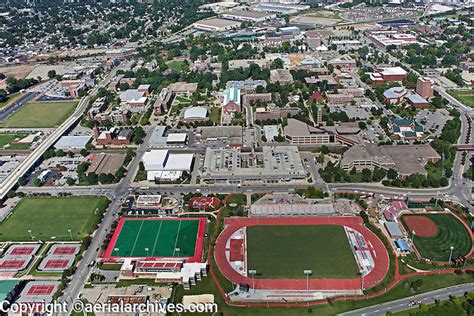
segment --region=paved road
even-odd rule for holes
[[[136,173],[138,169],[139,163],[148,145],[149,140],[152,134],[150,130],[144,139],[143,143],[136,152],[136,155],[130,164],[128,173],[115,189],[104,189],[112,202],[105,214],[101,224],[93,236],[91,244],[88,249],[84,252],[82,260],[78,264],[76,272],[71,278],[71,282],[69,283],[60,299],[60,302],[67,302],[70,309],[72,304],[77,298],[89,276],[91,270],[90,263],[97,258],[98,252],[107,235],[116,216],[116,212],[120,209],[122,200],[128,193],[128,189],[133,181]],[[91,194],[97,194],[92,190]]]
[[[4,121],[6,119],[12,114],[20,109],[27,103],[33,99],[39,94],[35,92],[27,92],[27,93],[21,96],[11,104],[7,107],[1,110],[0,111],[0,121]]]
[[[386,315],[387,312],[397,312],[416,307],[417,306],[410,306],[410,302],[415,301],[420,301],[424,304],[433,304],[435,299],[440,300],[448,300],[450,295],[457,296],[462,296],[466,292],[470,292],[474,291],[474,283],[470,283],[441,289],[405,298],[381,304],[340,314],[346,316],[359,316],[368,315],[372,316],[381,315]]]
[[[42,156],[44,152],[50,148],[61,136],[80,120],[89,102],[91,96],[95,95],[101,87],[107,86],[118,70],[130,66],[130,61],[122,66],[117,67],[111,71],[105,80],[104,80],[91,91],[89,95],[84,98],[80,101],[73,114],[69,117],[56,129],[52,133],[46,137],[40,145],[34,149],[30,155],[18,165],[14,171],[8,175],[8,176],[2,183],[0,189],[0,199],[3,199],[6,195],[17,183],[19,178],[29,171]]]

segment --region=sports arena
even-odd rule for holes
[[[108,246],[103,257],[103,261],[108,262],[122,262],[126,259],[156,260],[167,259],[176,259],[185,260],[189,262],[202,262],[203,243],[206,219],[204,218],[121,218]]]
[[[235,284],[243,284],[262,290],[358,291],[373,287],[383,280],[389,269],[389,259],[387,251],[379,238],[364,226],[361,217],[313,217],[309,218],[227,218],[225,222],[226,227],[217,239],[214,254],[219,269],[228,280]]]

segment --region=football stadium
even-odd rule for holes
[[[226,227],[217,240],[215,248],[215,259],[219,269],[228,280],[236,284],[246,284],[257,289],[286,290],[355,291],[373,287],[382,281],[388,271],[389,263],[388,253],[380,239],[363,225],[360,217],[314,217],[310,218],[226,218]]]
[[[202,218],[170,218],[166,219],[156,218],[147,218],[143,219],[129,218],[123,218],[119,220],[118,225],[106,250],[104,257],[105,261],[114,262],[118,261],[121,262],[126,258],[154,260],[168,258],[183,259],[189,262],[200,262],[202,258],[203,243],[206,219]]]
[[[416,248],[417,253],[423,258],[443,262],[448,262],[451,252],[451,247],[453,247],[452,259],[462,256],[469,256],[472,248],[472,237],[470,232],[466,226],[458,219],[450,213],[431,213],[429,214],[406,214],[401,216],[401,221],[405,229],[411,238]]]

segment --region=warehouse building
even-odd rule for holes
[[[229,20],[228,19],[216,18],[210,18],[193,23],[193,27],[196,29],[211,32],[221,32],[233,29],[240,27],[241,23],[242,22]]]
[[[244,10],[234,10],[224,13],[222,16],[223,18],[233,20],[244,22],[250,22],[257,23],[276,18],[276,14],[272,14],[267,12],[252,11]]]

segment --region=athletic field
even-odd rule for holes
[[[14,209],[12,214],[0,224],[0,241],[23,241],[32,240],[28,230],[31,230],[31,235],[38,239],[46,241],[53,240],[71,240],[71,234],[73,240],[78,240],[82,239],[92,232],[96,223],[96,219],[99,213],[95,214],[96,209],[103,210],[107,201],[105,197],[88,196],[72,197],[24,197]],[[71,229],[71,233],[67,232]]]
[[[195,257],[196,253],[202,251],[202,239],[204,231],[204,223],[205,219],[157,219],[153,218],[141,219],[123,218],[120,221],[106,252],[105,257],[119,258],[130,257],[152,257],[156,258],[165,257]]]
[[[465,105],[474,108],[474,90],[472,89],[467,89],[463,90],[453,90],[449,91],[449,94]]]
[[[4,121],[0,123],[0,127],[7,128],[26,128],[30,127],[35,128],[46,128],[59,126],[66,118],[72,114],[78,102],[73,101],[71,102],[35,102],[29,103],[22,107],[21,109],[14,113]]]
[[[345,232],[343,226],[335,225],[297,225],[293,226],[283,225],[275,226],[247,226],[247,270],[257,270],[256,278],[269,279],[305,279],[304,270],[308,269],[312,270],[312,279],[351,279],[357,277],[359,270]]]
[[[453,253],[453,259],[460,255],[466,255],[470,252],[472,245],[471,237],[465,226],[456,218],[450,214],[408,214],[401,217],[402,224],[408,232],[415,231],[414,243],[417,250],[423,258],[430,259],[437,261],[449,261],[450,246],[454,246]],[[419,224],[421,221],[422,225]]]

